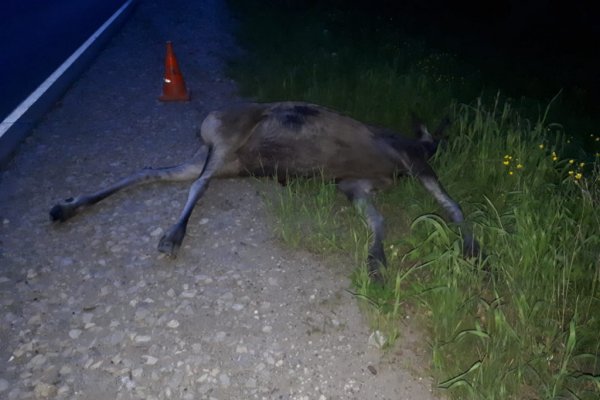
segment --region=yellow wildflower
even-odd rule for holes
[[[569,162],[569,164],[574,164],[575,160],[573,159],[571,159],[567,162]]]
[[[568,172],[569,176],[570,176],[574,175],[574,171],[573,170],[569,170]]]
[[[575,174],[575,179],[580,180],[582,177],[583,176],[582,173],[578,172],[579,173]]]
[[[508,172],[508,173],[511,177],[514,173],[512,170]]]
[[[507,166],[510,164],[510,161],[508,160],[504,160],[503,163],[506,167]]]
[[[520,164],[517,164],[516,168],[518,169],[522,169],[523,167],[523,165],[519,163]]]
[[[584,161],[583,163],[582,161],[579,165],[580,168],[583,168],[585,165]]]
[[[544,147],[545,147],[543,143],[538,145],[540,146],[539,147],[540,149],[544,149]]]

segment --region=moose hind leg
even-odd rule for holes
[[[371,194],[373,188],[371,182],[367,180],[347,180],[338,182],[338,187],[364,216],[369,227],[372,233],[372,241],[369,248],[368,259],[369,274],[378,281],[382,281],[381,268],[387,266],[387,262],[383,246],[384,234],[384,218],[375,207],[372,201]]]
[[[174,167],[160,168],[155,169],[149,168],[145,168],[132,175],[125,178],[110,186],[93,193],[78,196],[73,198],[69,198],[56,204],[50,211],[50,217],[52,221],[65,221],[75,215],[78,211],[96,203],[117,192],[127,187],[137,184],[158,181],[175,181],[190,180],[199,176],[202,172],[204,168],[208,153],[208,147],[204,144],[188,162]]]

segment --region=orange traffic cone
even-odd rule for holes
[[[190,96],[186,88],[184,80],[179,68],[173,49],[171,40],[166,43],[167,51],[165,61],[165,75],[163,83],[163,90],[162,94],[158,99],[162,101],[190,101]]]

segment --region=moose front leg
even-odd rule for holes
[[[365,216],[368,225],[372,233],[372,240],[369,247],[368,258],[369,275],[373,277],[378,281],[382,281],[381,268],[387,267],[387,262],[383,246],[384,234],[384,219],[372,203],[371,194],[373,187],[372,182],[368,180],[344,180],[337,183],[337,186],[355,206],[361,214]]]

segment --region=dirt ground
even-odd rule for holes
[[[280,189],[274,182],[243,179],[214,181],[193,214],[178,259],[162,257],[155,248],[161,235],[177,218],[187,196],[188,184],[156,184],[134,188],[111,197],[63,224],[52,224],[47,213],[55,201],[96,189],[142,167],[176,165],[194,153],[201,119],[210,110],[238,100],[235,84],[224,75],[224,59],[239,53],[232,36],[233,21],[223,1],[142,0],[127,24],[33,132],[0,177],[0,399],[14,399],[434,399],[431,378],[426,374],[427,356],[422,354],[422,334],[407,320],[401,328],[402,336],[397,346],[384,352],[368,344],[371,331],[348,290],[352,264],[341,265],[310,254],[290,250],[277,241],[261,194]],[[159,103],[166,40],[171,40],[193,99],[188,103]]]

